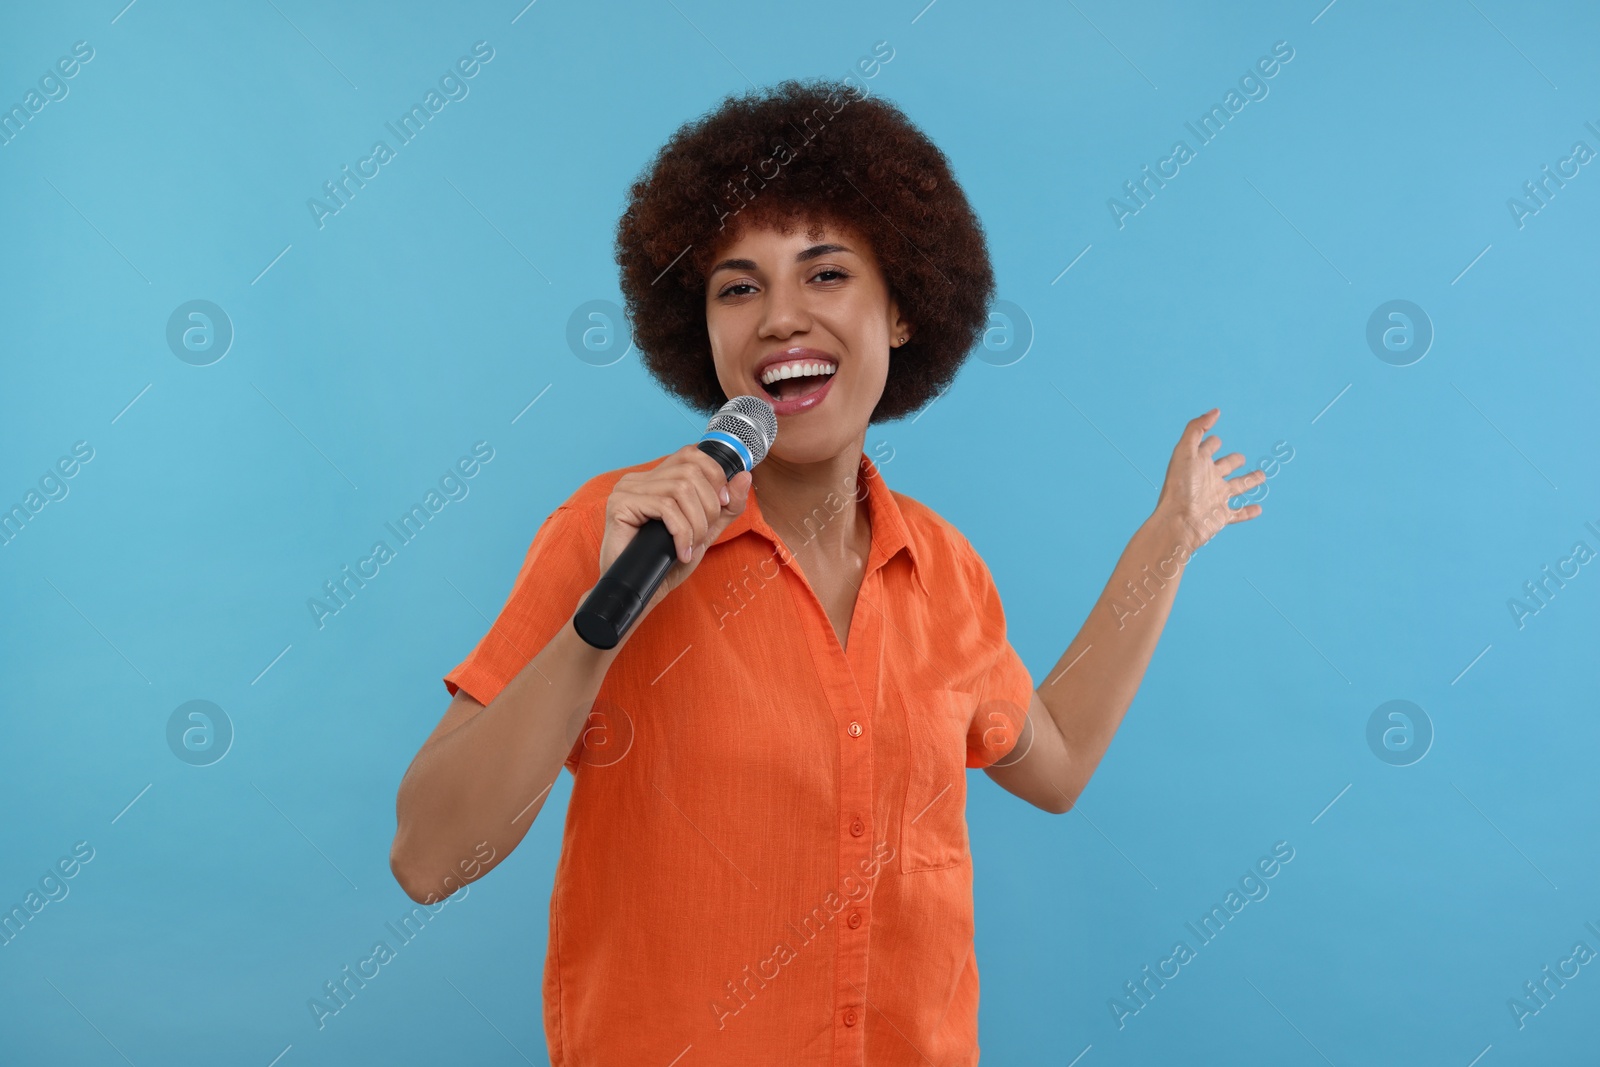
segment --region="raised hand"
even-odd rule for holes
[[[1170,461],[1156,507],[1157,513],[1165,512],[1193,535],[1189,547],[1194,550],[1209,541],[1223,526],[1257,517],[1263,512],[1260,504],[1249,504],[1236,510],[1227,506],[1230,498],[1250,491],[1265,480],[1267,473],[1258,469],[1233,479],[1226,477],[1247,461],[1241,453],[1232,453],[1215,460],[1211,458],[1220,447],[1220,438],[1206,435],[1220,417],[1220,409],[1214,408],[1187,423]]]

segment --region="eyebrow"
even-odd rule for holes
[[[826,255],[838,252],[847,252],[853,254],[853,250],[840,244],[826,243],[809,247],[796,254],[795,262],[802,263]],[[755,261],[748,259],[731,258],[722,261],[715,265],[708,274],[708,278],[725,269],[755,271],[760,269]]]

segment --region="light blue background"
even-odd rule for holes
[[[1049,817],[973,774],[971,802],[985,1063],[1022,1063],[1533,1064],[1576,1063],[1600,1037],[1600,965],[1589,965],[1519,1031],[1506,1002],[1600,923],[1596,698],[1600,576],[1590,564],[1519,631],[1506,602],[1580,540],[1597,549],[1595,247],[1600,178],[1589,165],[1519,230],[1505,202],[1600,124],[1593,7],[1484,0],[1426,4],[994,5],[945,0],[824,7],[675,0],[627,5],[200,3],[8,6],[0,20],[0,104],[13,104],[79,39],[96,55],[1,153],[0,503],[11,506],[79,439],[95,456],[0,554],[7,742],[0,782],[0,902],[9,908],[80,839],[96,856],[0,955],[0,1060],[86,1064],[545,1063],[538,988],[567,777],[519,850],[431,925],[319,1032],[306,1003],[410,907],[387,869],[396,783],[448,700],[439,678],[470,649],[504,599],[537,524],[588,475],[669,452],[704,424],[659,392],[632,354],[605,368],[578,359],[565,341],[568,316],[586,300],[618,300],[611,242],[626,186],[676,127],[753,82],[845,73],[881,39],[896,53],[869,86],[902,106],[947,153],[989,233],[1001,296],[1025,310],[1033,342],[1019,363],[1004,335],[920,416],[868,432],[894,449],[886,479],[955,522],[987,558],[1005,599],[1013,643],[1042,682],[1146,514],[1184,420],[1220,405],[1223,448],[1257,460],[1287,441],[1295,457],[1270,480],[1263,518],[1224,530],[1188,567],[1167,631],[1118,737],[1075,812]],[[496,51],[469,87],[320,231],[305,204],[480,39]],[[496,458],[321,631],[304,604],[480,439]],[[1281,839],[1296,850],[1271,887],[1119,1031],[1108,1004]],[[1121,230],[1105,205],[1281,39],[1296,56]],[[203,368],[179,361],[164,340],[168,315],[193,298],[224,307],[237,334],[225,359]],[[223,761],[192,768],[167,748],[167,718],[192,698],[220,704],[237,733]],[[1425,359],[1397,368],[1367,348],[1367,317],[1391,298],[1419,303],[1437,333]],[[1425,759],[1395,768],[1368,749],[1366,720],[1388,699],[1416,701],[1437,732]]]

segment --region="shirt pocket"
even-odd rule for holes
[[[902,873],[950,868],[962,862],[968,855],[968,838],[964,812],[966,775],[966,736],[976,699],[973,693],[946,688],[914,688],[900,691],[899,699],[906,719],[907,743],[906,791],[902,812],[900,857]]]

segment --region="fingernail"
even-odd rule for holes
[[[719,489],[719,497],[721,504],[726,505],[730,502],[730,494],[725,485]]]

